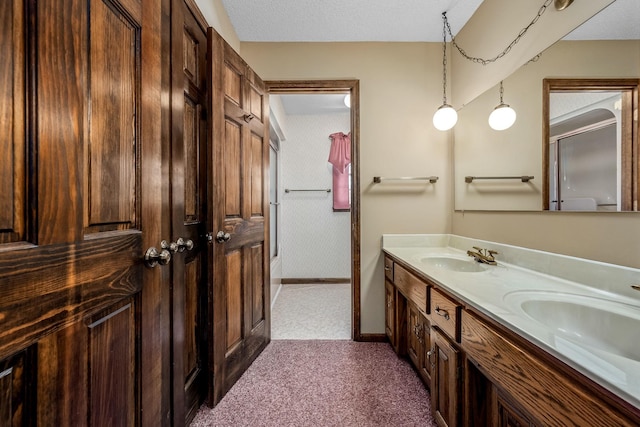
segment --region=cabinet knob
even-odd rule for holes
[[[443,317],[447,320],[451,319],[447,311],[443,309],[442,309],[437,306],[435,310],[436,314],[437,314]]]

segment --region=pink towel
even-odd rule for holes
[[[339,132],[330,135],[332,142],[328,161],[333,165],[333,210],[346,210],[350,209],[349,191],[349,179],[350,179],[348,166],[351,160],[350,134],[346,136],[343,132]]]
[[[330,135],[332,141],[328,161],[341,172],[345,171],[347,165],[351,163],[350,134],[346,135],[341,132],[337,132]]]

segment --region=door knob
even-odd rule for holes
[[[228,233],[221,231],[219,231],[216,235],[216,241],[219,243],[223,243],[227,242],[231,239],[231,235]]]
[[[168,250],[163,248],[160,252],[154,247],[150,247],[146,252],[144,258],[145,263],[148,267],[152,268],[159,264],[161,265],[165,265],[169,263],[171,259],[171,252]]]
[[[184,252],[186,248],[189,251],[193,249],[194,245],[193,241],[190,239],[185,240],[181,237],[174,242],[170,242],[170,243],[165,240],[161,241],[161,248],[168,250],[173,254],[177,252]]]

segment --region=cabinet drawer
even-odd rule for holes
[[[439,326],[441,330],[445,332],[450,337],[460,343],[460,316],[461,306],[447,296],[435,289],[431,289],[431,316],[432,322]]]
[[[427,291],[428,285],[409,272],[401,266],[396,264],[394,267],[394,283],[398,290],[409,300],[415,303],[419,310],[427,314]]]
[[[386,257],[384,259],[384,267],[385,275],[386,279],[387,279],[392,282],[394,281],[394,264],[393,262],[390,258]]]

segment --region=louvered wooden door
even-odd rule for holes
[[[161,4],[159,0],[5,0],[0,3],[0,426],[40,425],[45,426],[105,426],[159,425],[169,408],[164,366],[168,366],[162,347],[166,271],[144,267],[142,259],[146,247],[160,244],[162,211],[161,188]]]
[[[213,303],[213,360],[214,374],[213,403],[217,403],[265,347],[270,337],[269,306],[268,183],[269,150],[268,131],[268,98],[261,80],[229,45],[215,31],[209,30],[209,39],[212,61],[213,136],[212,201],[212,229],[215,236],[213,263],[214,282]]]

